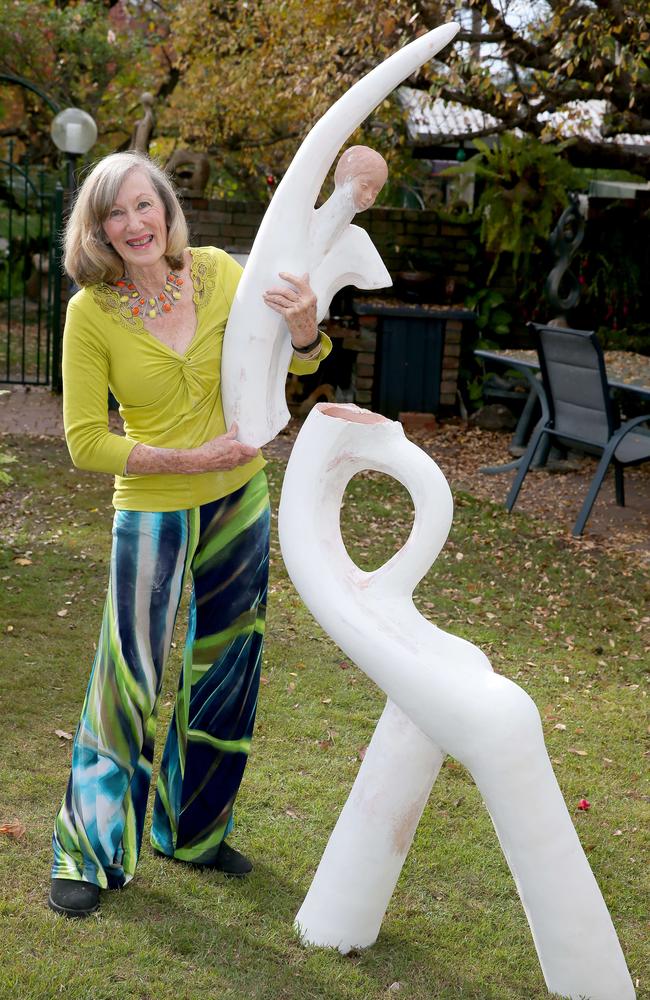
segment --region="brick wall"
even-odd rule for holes
[[[249,253],[267,205],[250,202],[239,202],[193,198],[184,200],[183,207],[190,230],[192,245],[203,246],[217,246],[229,252]]]
[[[470,269],[472,241],[465,226],[442,222],[434,211],[426,211],[384,208],[374,208],[355,217],[355,223],[368,231],[390,272],[394,273],[402,270],[425,269],[423,261],[438,258],[446,276],[465,277]],[[185,199],[184,208],[191,233],[191,242],[198,246],[215,245],[230,252],[248,253],[267,206],[259,203],[200,199]]]
[[[472,244],[465,227],[442,222],[434,211],[423,211],[375,208],[357,217],[354,222],[367,230],[391,274],[404,270],[435,270],[443,268],[445,276],[465,277],[470,269],[470,257],[468,251]],[[435,263],[427,267],[427,258]]]

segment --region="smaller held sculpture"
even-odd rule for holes
[[[296,275],[308,272],[317,300],[317,319],[324,317],[334,293],[348,284],[368,289],[390,286],[392,280],[366,231],[350,223],[356,213],[369,208],[386,179],[386,165],[377,153],[365,147],[352,147],[342,156],[335,173],[336,191],[320,209],[314,207],[328,172],[349,136],[392,90],[449,43],[460,29],[457,23],[447,23],[423,35],[390,56],[350,88],[313,127],[301,145],[268,206],[235,296],[225,332],[221,369],[222,400],[227,426],[237,421],[240,441],[259,447],[271,440],[290,419],[285,398],[285,383],[292,352],[289,334],[283,319],[263,302],[263,291],[277,284],[279,271]]]
[[[411,594],[444,545],[452,520],[452,499],[446,480],[431,458],[405,438],[401,425],[352,405],[318,404],[306,421],[295,443],[285,476],[279,513],[279,534],[285,564],[300,595],[323,628],[388,696],[388,702],[295,923],[304,942],[347,951],[374,943],[425,804],[446,753],[467,766],[484,799],[525,909],[548,989],[572,1000],[634,1000],[634,990],[610,916],[582,849],[546,752],[539,713],[529,696],[510,680],[494,673],[486,656],[475,646],[434,626],[415,609]],[[415,506],[414,526],[404,547],[375,572],[362,572],[349,558],[341,536],[340,511],[344,490],[353,475],[369,468],[397,478],[409,490]]]
[[[393,282],[367,232],[351,223],[356,214],[371,207],[387,178],[387,164],[380,154],[368,147],[354,145],[341,156],[335,172],[335,191],[320,208],[310,210],[309,226],[304,236],[300,270],[308,272],[311,286],[317,298],[317,320],[323,318],[336,291],[350,284],[366,289],[387,287]],[[284,385],[292,353],[290,341],[283,318],[273,313],[261,302],[254,304],[245,289],[238,291],[229,320],[223,349],[222,390],[227,426],[236,420],[239,430],[239,441],[256,446],[266,444],[286,423],[289,417],[284,394]],[[260,313],[259,317],[249,318],[248,323],[259,323],[257,336],[233,336],[229,331],[242,329],[244,321],[242,314]],[[277,255],[268,259],[269,269],[268,284],[277,284]],[[263,373],[268,394],[263,400],[249,390],[251,385],[260,385]],[[241,283],[245,283],[256,264],[254,247]],[[236,356],[240,364],[237,383],[230,376]],[[274,206],[273,202],[265,216],[265,221]]]

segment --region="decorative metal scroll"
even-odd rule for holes
[[[562,214],[549,239],[549,243],[555,257],[556,261],[546,280],[545,291],[552,308],[561,312],[575,308],[579,301],[581,292],[578,278],[569,270],[571,262],[584,238],[585,221],[580,208],[577,194],[571,192],[569,196],[569,204]],[[559,291],[563,285],[564,295]]]

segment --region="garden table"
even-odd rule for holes
[[[525,376],[530,387],[526,403],[513,436],[511,447],[523,448],[529,429],[536,402],[538,400],[546,413],[546,402],[541,380],[538,376],[540,365],[536,350],[510,349],[498,351],[476,349],[473,354],[485,362],[517,370]],[[627,351],[617,350],[604,352],[609,389],[632,394],[637,398],[650,403],[650,357]],[[490,474],[506,472],[518,467],[520,458],[499,466],[484,467],[481,471]],[[536,456],[534,467],[541,467],[546,463],[547,451]]]

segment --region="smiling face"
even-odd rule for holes
[[[152,184],[145,170],[136,167],[128,173],[103,225],[105,236],[124,262],[126,271],[154,266],[164,257],[167,246],[167,225],[164,205]]]

